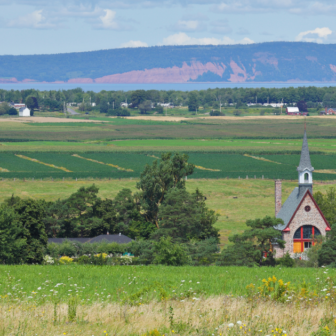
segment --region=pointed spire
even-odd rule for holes
[[[313,171],[314,169],[311,164],[310,156],[309,151],[307,137],[306,132],[306,128],[304,131],[304,135],[303,140],[301,154],[300,163],[298,167],[297,168],[298,171],[303,171],[307,169],[309,171]]]

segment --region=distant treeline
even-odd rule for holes
[[[34,89],[22,90],[0,90],[0,101],[17,103],[26,102],[29,97],[36,97],[40,108],[52,110],[62,109],[64,103],[72,103],[81,104],[82,110],[89,110],[93,108],[99,109],[101,105],[118,108],[123,101],[132,104],[128,107],[136,108],[148,100],[153,104],[162,103],[169,103],[176,106],[187,106],[191,98],[196,100],[198,106],[218,108],[220,103],[224,106],[230,104],[238,105],[252,103],[278,103],[282,101],[286,104],[294,104],[300,101],[305,101],[308,107],[319,107],[321,102],[325,106],[332,107],[336,107],[336,87],[311,87],[267,88],[229,88],[211,89],[187,92],[170,90],[168,91],[150,90],[122,91],[102,91],[98,93],[91,91],[84,92],[81,88],[66,90],[61,90],[39,91]]]

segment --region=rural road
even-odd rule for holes
[[[74,111],[74,110],[69,107],[67,107],[67,110],[69,114],[74,115],[78,115],[81,114]]]

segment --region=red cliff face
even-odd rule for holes
[[[189,66],[185,61],[181,67],[174,66],[169,68],[159,68],[131,71],[123,73],[110,75],[95,79],[87,78],[77,78],[69,79],[67,83],[89,84],[96,83],[124,83],[128,84],[135,83],[186,83],[191,80],[195,80],[200,76],[208,72],[211,72],[221,77],[222,77],[229,66],[230,70],[230,78],[228,73],[227,76],[227,81],[235,83],[244,82],[247,80],[253,80],[262,73],[256,70],[257,65],[254,62],[252,73],[249,74],[243,64],[238,65],[235,61],[231,60],[228,66],[223,63],[217,62],[208,62],[204,64],[198,61],[193,61]],[[20,82],[16,78],[6,79],[0,79],[0,83],[26,83],[34,81],[30,79],[26,79]],[[265,55],[258,55],[259,59],[277,66],[277,62],[271,58],[265,59]],[[65,83],[61,81],[52,82],[55,83]],[[331,69],[334,70],[331,65]]]
[[[223,63],[213,63],[209,62],[205,64],[198,62],[192,62],[190,66],[185,63],[184,62],[181,68],[176,66],[169,68],[156,68],[147,70],[125,72],[127,73],[110,75],[95,79],[95,83],[185,83],[192,79],[195,80],[201,75],[209,71],[221,76],[222,76],[225,71],[226,67]]]

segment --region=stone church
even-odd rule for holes
[[[279,248],[276,243],[273,246],[276,258],[281,257],[288,252],[292,255],[296,253],[302,253],[311,247],[314,243],[312,236],[324,235],[330,230],[330,226],[313,197],[313,173],[314,169],[311,164],[306,131],[305,129],[303,140],[300,162],[299,166],[297,167],[299,184],[292,192],[282,206],[282,189],[281,180],[275,180],[275,216],[282,219],[285,224],[274,227],[282,232],[283,239],[286,243],[284,249]]]

